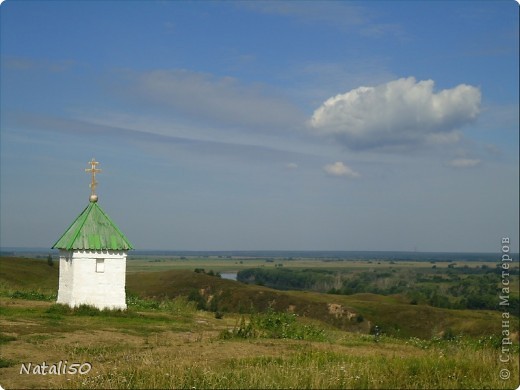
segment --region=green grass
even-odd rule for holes
[[[185,331],[191,329],[193,318],[196,313],[193,303],[189,302],[184,298],[177,298],[162,304],[159,301],[157,310],[143,310],[137,305],[129,305],[129,309],[125,311],[117,310],[101,310],[85,305],[73,309],[65,305],[43,302],[37,306],[31,305],[29,300],[25,305],[15,305],[16,300],[2,301],[1,311],[3,318],[24,319],[24,323],[38,324],[38,326],[17,326],[13,325],[4,328],[22,335],[33,337],[36,330],[41,338],[43,333],[50,334],[57,334],[76,331],[84,328],[97,329],[105,327],[109,323],[110,327],[130,334],[147,335],[160,330],[169,330]],[[4,334],[0,338],[0,343],[11,341],[11,337]],[[37,338],[30,339],[33,343]]]
[[[3,333],[0,333],[0,344],[4,344],[9,342],[12,341],[16,340],[16,337],[10,336]]]
[[[57,297],[57,293],[51,293],[47,294],[32,290],[26,291],[15,290],[7,289],[0,290],[0,295],[12,298],[45,301],[55,301]]]
[[[240,338],[244,339],[257,338],[292,339],[299,340],[326,341],[327,337],[325,330],[312,324],[305,324],[298,320],[297,315],[290,313],[281,313],[270,310],[265,313],[253,315],[247,319],[242,315],[233,328],[222,331],[220,334],[220,339]]]
[[[0,368],[5,368],[14,366],[14,365],[18,363],[14,360],[9,359],[5,359],[1,357],[0,358]]]

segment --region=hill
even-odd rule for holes
[[[426,305],[412,305],[403,301],[399,296],[383,296],[372,294],[356,294],[347,296],[297,291],[281,291],[259,286],[245,284],[191,271],[174,270],[162,272],[135,273],[127,276],[127,291],[143,298],[159,298],[185,296],[199,303],[199,307],[218,312],[250,313],[263,312],[269,308],[282,312],[287,311],[306,317],[322,321],[343,330],[370,333],[376,324],[384,333],[392,336],[430,338],[436,336],[442,336],[447,333],[477,336],[500,333],[501,322],[500,313],[491,311],[463,310],[455,310],[436,308]]]
[[[45,260],[21,258],[19,257],[0,257],[0,284],[3,288],[14,289],[28,289],[49,294],[52,293],[57,293],[58,288],[59,264],[56,260],[53,266],[49,266]]]

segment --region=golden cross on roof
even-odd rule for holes
[[[93,157],[92,160],[87,163],[91,165],[90,169],[89,167],[84,170],[91,173],[91,182],[90,186],[91,190],[90,201],[92,202],[96,202],[98,198],[96,194],[95,195],[95,190],[98,183],[96,182],[95,177],[96,173],[102,172],[101,171],[101,169],[98,169],[97,166],[99,164]]]

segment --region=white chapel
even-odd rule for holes
[[[91,173],[91,193],[88,205],[53,246],[60,250],[58,303],[65,304],[73,307],[85,304],[102,309],[126,309],[125,281],[126,277],[126,264],[127,252],[133,248],[129,241],[98,204],[98,197],[95,192],[97,184],[95,175],[102,170],[97,168],[98,162],[93,159],[89,163],[91,167],[84,170]]]

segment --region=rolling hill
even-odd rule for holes
[[[173,270],[159,273],[152,272],[131,274],[127,276],[127,291],[148,298],[162,298],[183,295],[206,302],[205,307],[214,311],[246,313],[261,312],[271,308],[277,311],[290,311],[299,315],[315,319],[344,330],[367,333],[376,325],[384,332],[392,336],[429,338],[443,335],[448,329],[451,333],[477,336],[500,333],[501,320],[500,313],[491,311],[455,310],[437,308],[426,305],[412,305],[407,303],[398,296],[384,296],[373,294],[357,294],[346,296],[297,291],[281,291],[260,286],[244,284],[190,271]]]
[[[172,270],[161,272],[140,272],[127,275],[127,292],[142,298],[155,299],[173,298],[179,296],[185,296],[198,303],[199,308],[221,313],[247,313],[262,312],[270,308],[276,311],[286,311],[293,312],[301,316],[324,322],[336,328],[355,332],[368,333],[376,325],[386,334],[398,337],[416,337],[429,339],[434,336],[441,336],[447,332],[475,336],[494,334],[500,334],[501,328],[500,312],[473,310],[456,310],[436,308],[426,305],[411,305],[398,296],[383,296],[372,294],[336,295],[299,291],[281,291],[254,285],[249,285],[187,270]],[[48,294],[57,292],[58,280],[58,267],[56,263],[52,268],[43,260],[8,257],[1,257],[0,262],[0,285],[4,292],[19,290],[40,292]],[[517,322],[513,321],[513,331],[518,333]]]

